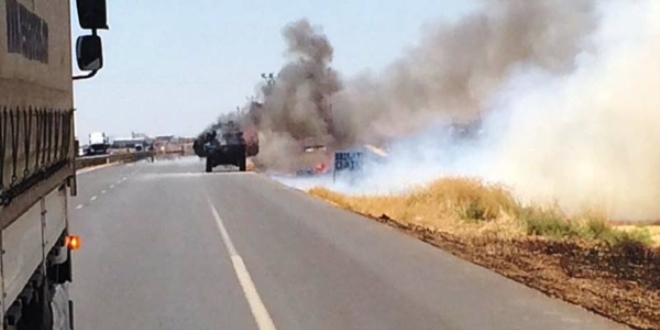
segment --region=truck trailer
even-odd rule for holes
[[[68,287],[72,281],[72,250],[79,246],[81,240],[70,232],[67,198],[76,194],[76,174],[75,161],[78,153],[74,127],[73,81],[92,78],[103,65],[101,42],[96,30],[107,29],[105,0],[77,0],[78,25],[91,33],[77,38],[75,48],[77,66],[84,75],[72,77],[72,23],[69,0],[0,0],[0,260],[0,317],[4,330],[73,329],[73,303],[68,296]]]

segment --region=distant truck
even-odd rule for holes
[[[89,135],[89,144],[88,155],[100,155],[107,154],[110,146],[109,139],[104,132],[94,132]]]
[[[253,138],[248,141],[244,136],[244,132],[239,125],[232,121],[219,124],[214,128],[200,135],[193,143],[193,149],[198,157],[206,158],[205,172],[212,172],[213,168],[220,165],[234,165],[238,167],[240,171],[247,171],[247,157],[255,156],[258,152],[258,141]]]

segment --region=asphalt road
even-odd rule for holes
[[[74,281],[70,291],[75,305],[75,329],[334,329],[496,329],[500,330],[527,329],[625,329],[619,325],[574,306],[551,298],[398,232],[388,227],[335,208],[260,175],[234,172],[203,173],[203,163],[193,159],[108,167],[79,175],[79,196],[70,200],[72,229],[82,237],[82,248],[74,253]]]

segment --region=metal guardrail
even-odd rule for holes
[[[151,152],[141,152],[137,153],[115,154],[110,155],[88,156],[80,157],[76,158],[76,168],[79,169],[107,164],[116,163],[126,163],[135,162],[149,158],[155,156],[155,153]]]

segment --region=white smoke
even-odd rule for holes
[[[602,1],[598,7],[600,16],[598,28],[590,38],[590,46],[575,57],[576,69],[565,75],[558,75],[533,67],[523,67],[510,76],[508,84],[498,92],[491,105],[498,115],[505,116],[507,124],[493,153],[492,165],[485,174],[488,178],[510,183],[521,196],[536,200],[555,198],[564,209],[575,210],[589,205],[604,208],[616,218],[651,219],[660,216],[660,135],[656,125],[660,120],[660,1]]]
[[[498,1],[488,1],[484,11],[468,17],[456,26],[442,27],[425,38],[422,46],[400,60],[379,78],[358,78],[339,94],[334,104],[353,115],[335,114],[343,125],[355,125],[354,132],[364,132],[356,141],[393,140],[386,164],[368,166],[367,174],[357,186],[330,180],[288,182],[305,188],[317,183],[349,193],[383,193],[398,191],[448,175],[476,176],[511,186],[519,197],[528,201],[556,200],[565,210],[575,211],[590,205],[607,210],[612,217],[631,219],[657,219],[660,214],[660,130],[656,127],[660,119],[660,0],[565,1]],[[479,114],[484,124],[480,138],[459,143],[446,137],[446,130],[435,126],[451,119],[473,118]]]

